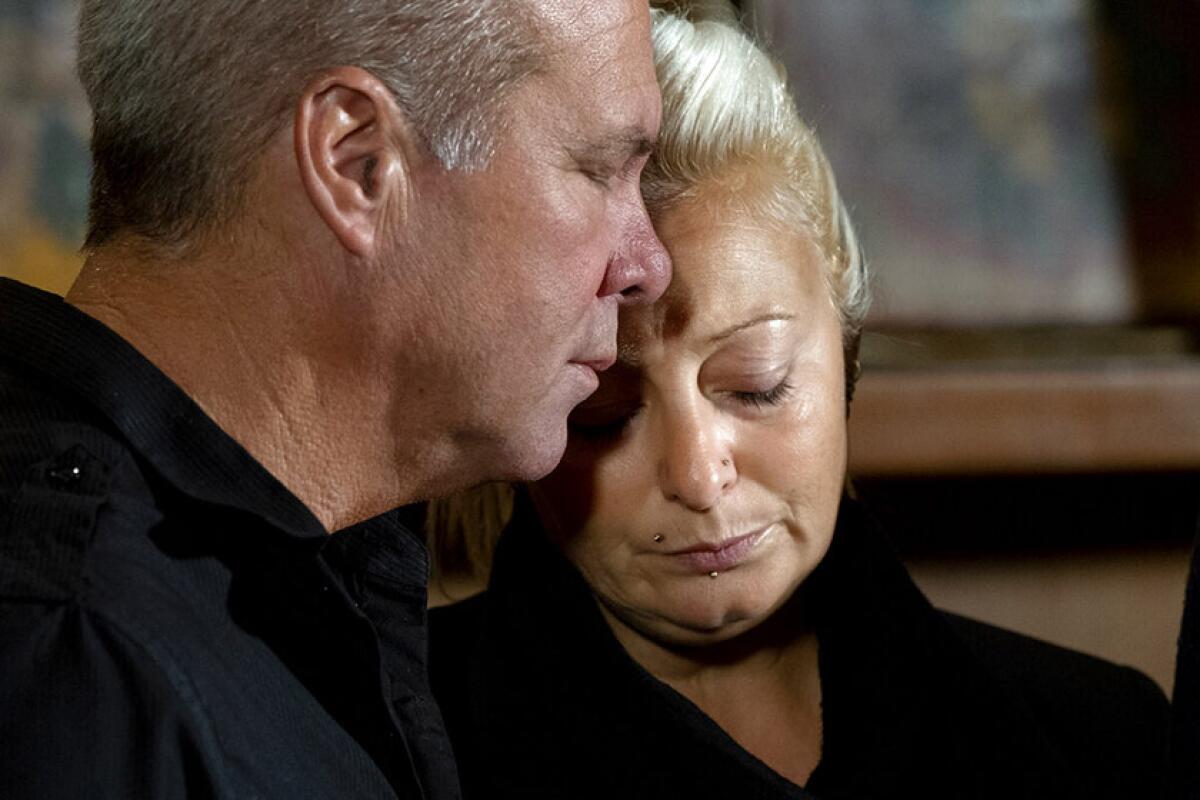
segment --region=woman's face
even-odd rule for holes
[[[839,319],[824,281],[821,254],[804,234],[755,225],[749,217],[688,213],[686,206],[668,214],[657,228],[675,263],[674,279],[663,299],[653,306],[622,309],[618,363],[601,377],[600,389],[572,413],[568,448],[559,468],[535,486],[534,499],[551,535],[582,573],[609,612],[637,632],[668,644],[704,644],[731,638],[766,619],[785,602],[825,555],[834,529],[846,462],[844,375]]]

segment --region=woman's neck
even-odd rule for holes
[[[818,663],[818,642],[814,627],[793,602],[756,627],[732,639],[707,646],[685,647],[663,644],[644,635],[601,606],[605,616],[617,639],[641,666],[694,703],[740,745],[784,777],[802,786],[821,757],[821,688]]]

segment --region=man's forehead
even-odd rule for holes
[[[649,4],[643,0],[526,0],[538,16],[544,32],[552,38],[549,44],[552,50],[557,45],[566,45],[583,40],[589,40],[606,33],[614,35],[628,26],[640,23],[648,31]]]
[[[643,0],[589,0],[585,3],[569,2],[559,7],[550,0],[532,0],[532,2],[556,5],[539,23],[549,62],[549,69],[558,73],[560,78],[577,85],[581,91],[591,84],[602,84],[609,89],[617,91],[642,84],[652,84],[657,88],[650,38],[650,22],[648,4]]]
[[[657,138],[661,114],[661,97],[654,69],[650,40],[648,4],[642,0],[592,0],[555,4],[555,10],[547,12],[563,35],[550,46],[551,56],[543,77],[558,96],[554,101],[554,125],[565,134],[564,144],[579,161],[610,164],[626,158],[650,153]]]

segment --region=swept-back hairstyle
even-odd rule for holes
[[[243,208],[245,187],[264,144],[278,131],[306,84],[323,70],[337,66],[362,66],[387,86],[429,150],[449,169],[472,169],[485,165],[502,118],[503,102],[513,86],[540,66],[545,53],[532,11],[520,0],[164,0],[83,0],[78,39],[78,71],[93,111],[93,174],[87,247],[99,246],[125,230],[152,242],[178,246],[198,231],[230,220]]]
[[[689,203],[699,203],[697,212],[727,213],[731,208],[744,207],[757,220],[806,235],[816,244],[825,266],[827,287],[841,317],[848,403],[858,374],[858,344],[870,299],[867,269],[830,167],[812,130],[802,121],[790,95],[782,68],[740,28],[735,10],[724,0],[674,0],[653,3],[653,43],[657,74],[663,97],[663,118],[657,148],[642,176],[642,189],[651,218],[657,219]],[[486,575],[496,539],[512,513],[513,493],[510,484],[492,483],[431,504],[426,529],[435,569]],[[752,171],[756,177],[753,191],[741,191]]]
[[[658,80],[663,94],[663,121],[657,149],[642,178],[642,188],[651,217],[657,219],[690,201],[699,203],[699,214],[743,207],[759,222],[808,234],[823,256],[826,281],[841,318],[846,355],[848,397],[856,378],[858,343],[870,299],[868,275],[858,240],[837,188],[833,173],[813,131],[802,121],[790,93],[782,67],[736,25],[736,17],[728,4],[719,0],[673,0],[655,12],[653,38]],[[749,175],[755,176],[754,191],[743,188]]]

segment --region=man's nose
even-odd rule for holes
[[[716,505],[722,495],[737,483],[737,469],[733,462],[732,449],[709,414],[702,409],[693,409],[687,413],[676,415],[664,425],[664,444],[663,455],[659,465],[659,481],[665,498],[671,502],[677,502],[694,511],[704,511]]]
[[[600,296],[617,295],[622,304],[649,304],[655,302],[665,291],[671,279],[672,267],[670,256],[655,232],[645,209],[639,192],[628,211],[628,216],[623,227],[625,232],[618,253],[610,262],[600,290]]]

